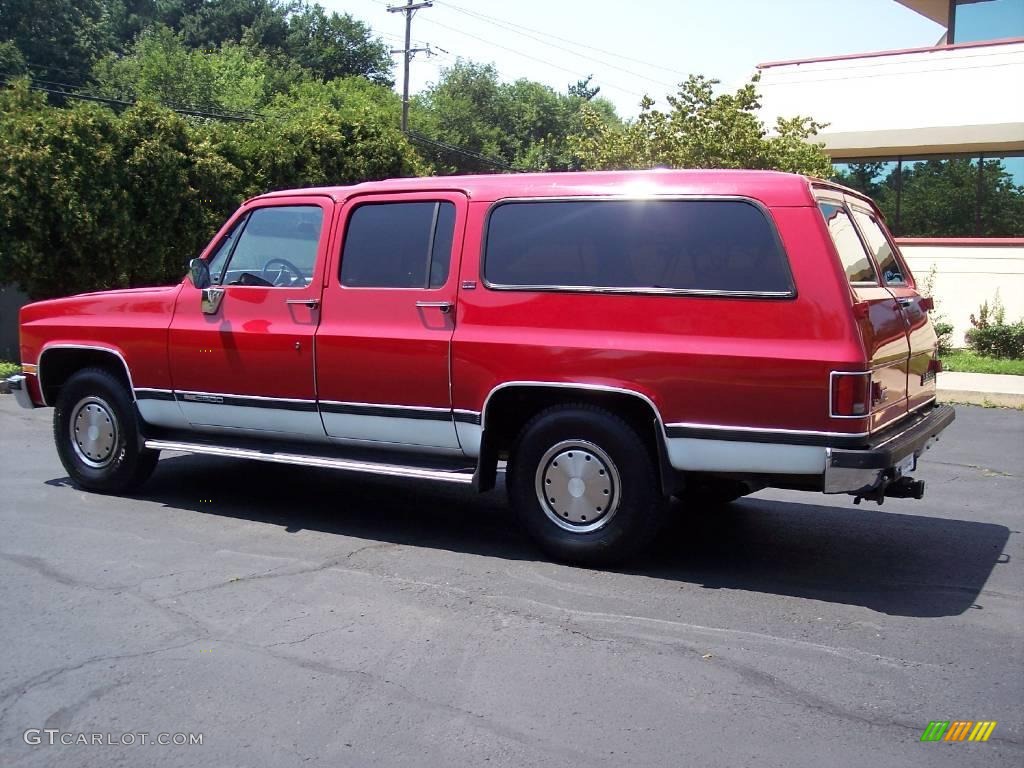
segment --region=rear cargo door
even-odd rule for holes
[[[854,225],[852,215],[841,198],[820,198],[818,203],[851,288],[857,320],[871,373],[870,428],[874,432],[907,414],[907,369],[910,353],[906,324],[900,307],[895,297],[882,283],[876,267]]]
[[[895,299],[903,316],[910,350],[907,387],[908,395],[908,405],[911,410],[935,399],[935,367],[932,362],[935,358],[937,337],[908,270],[880,217],[866,206],[856,201],[850,206],[854,219],[865,243],[871,252],[879,272],[883,286]]]

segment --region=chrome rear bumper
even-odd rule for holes
[[[37,407],[32,401],[26,382],[26,377],[22,374],[16,374],[6,379],[5,382],[8,388],[15,397],[16,401],[21,407],[30,409]]]
[[[931,409],[913,417],[908,421],[883,432],[862,449],[827,448],[823,492],[831,494],[869,495],[873,491],[907,475],[916,468],[917,459],[937,440],[939,435],[955,418],[955,411],[950,405],[936,405]]]

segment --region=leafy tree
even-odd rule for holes
[[[145,31],[126,56],[109,55],[96,64],[93,74],[99,92],[112,98],[147,99],[167,104],[186,105],[204,109],[243,112],[256,111],[271,101],[274,96],[306,78],[307,74],[295,64],[272,62],[269,57],[240,44],[224,43],[217,49],[207,52],[187,48],[178,34],[163,26],[154,26]]]
[[[583,107],[587,107],[595,122],[618,123],[610,102],[595,98],[590,102],[577,95],[559,94],[548,86],[524,79],[502,84],[494,66],[461,60],[442,72],[441,79],[413,100],[411,128],[433,138],[525,170],[563,170],[575,167],[573,156],[566,142],[566,137],[582,128]],[[495,170],[492,165],[453,153],[434,156],[438,172],[487,172]]]
[[[148,102],[119,113],[92,103],[79,103],[67,108],[53,108],[23,80],[0,91],[0,274],[21,286],[32,298],[44,298],[96,289],[158,284],[179,279],[187,260],[197,253],[231,210],[245,197],[271,189],[342,183],[418,173],[425,169],[396,126],[397,99],[389,90],[358,77],[324,83],[308,82],[270,101],[264,120],[236,123],[188,119]]]
[[[809,118],[797,117],[777,120],[774,136],[770,134],[756,113],[760,106],[756,89],[757,76],[734,93],[715,93],[718,81],[699,76],[689,76],[676,94],[668,97],[669,111],[663,112],[654,108],[654,100],[644,97],[639,118],[621,127],[606,123],[595,115],[586,115],[584,131],[570,138],[570,145],[587,169],[644,168],[663,166],[681,168],[740,168],[773,169],[827,177],[833,173],[828,158],[819,146],[809,141],[822,126]]]
[[[90,67],[110,46],[109,29],[104,20],[104,10],[102,0],[4,0],[0,5],[0,42],[13,43],[24,62],[39,78],[74,85],[84,82]]]
[[[65,110],[49,107],[22,82],[0,93],[0,271],[35,299],[103,288],[159,283],[181,274],[183,265],[239,197],[242,180],[239,170],[215,155],[209,146],[191,134],[188,123],[174,113],[145,104],[119,115],[95,104],[81,103]]]
[[[575,84],[570,84],[568,88],[568,95],[579,97],[586,101],[590,101],[596,97],[600,92],[600,87],[590,85],[594,75],[588,75],[586,78],[578,80]]]
[[[389,86],[393,85],[392,64],[389,48],[379,39],[373,39],[371,28],[347,14],[327,13],[321,5],[305,6],[289,18],[287,35],[283,47],[293,61],[325,79],[361,74],[376,83]]]

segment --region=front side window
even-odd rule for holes
[[[356,207],[349,216],[343,248],[340,277],[342,285],[350,287],[401,288],[439,288],[447,282],[454,238],[455,206],[452,202],[418,201],[414,202],[370,203]]]
[[[857,209],[853,209],[853,215],[880,270],[885,283],[891,285],[907,285],[903,270],[889,241],[875,216]]]
[[[841,204],[822,201],[818,205],[825,220],[831,237],[837,250],[848,279],[851,284],[878,284],[878,279],[874,267],[857,233],[849,214]]]
[[[765,214],[755,205],[738,200],[596,200],[592,201],[531,201],[502,203],[493,209],[489,218],[483,272],[488,285],[501,288],[578,289],[656,291],[661,290],[789,296],[793,291],[787,260]]]
[[[221,284],[272,287],[306,287],[312,282],[323,219],[323,210],[318,206],[282,206],[255,209],[249,215],[242,228],[221,280]]]
[[[239,234],[244,226],[246,217],[244,214],[233,226],[227,234],[223,236],[219,244],[208,259],[208,265],[213,284],[220,284],[225,266]]]

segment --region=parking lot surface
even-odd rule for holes
[[[167,456],[147,485],[131,498],[81,493],[70,485],[52,447],[50,410],[22,411],[5,395],[0,405],[0,765],[291,766],[743,766],[995,766],[1024,764],[1024,412],[960,406],[957,420],[919,466],[927,497],[853,506],[850,499],[767,490],[725,508],[702,510],[673,507],[678,519],[644,563],[621,571],[591,571],[545,562],[512,520],[502,495],[209,457]],[[932,720],[998,721],[987,743],[921,743],[922,732]],[[154,744],[158,734],[201,734],[202,744]],[[99,733],[104,744],[59,743]],[[147,743],[122,744],[127,733],[148,735]]]

